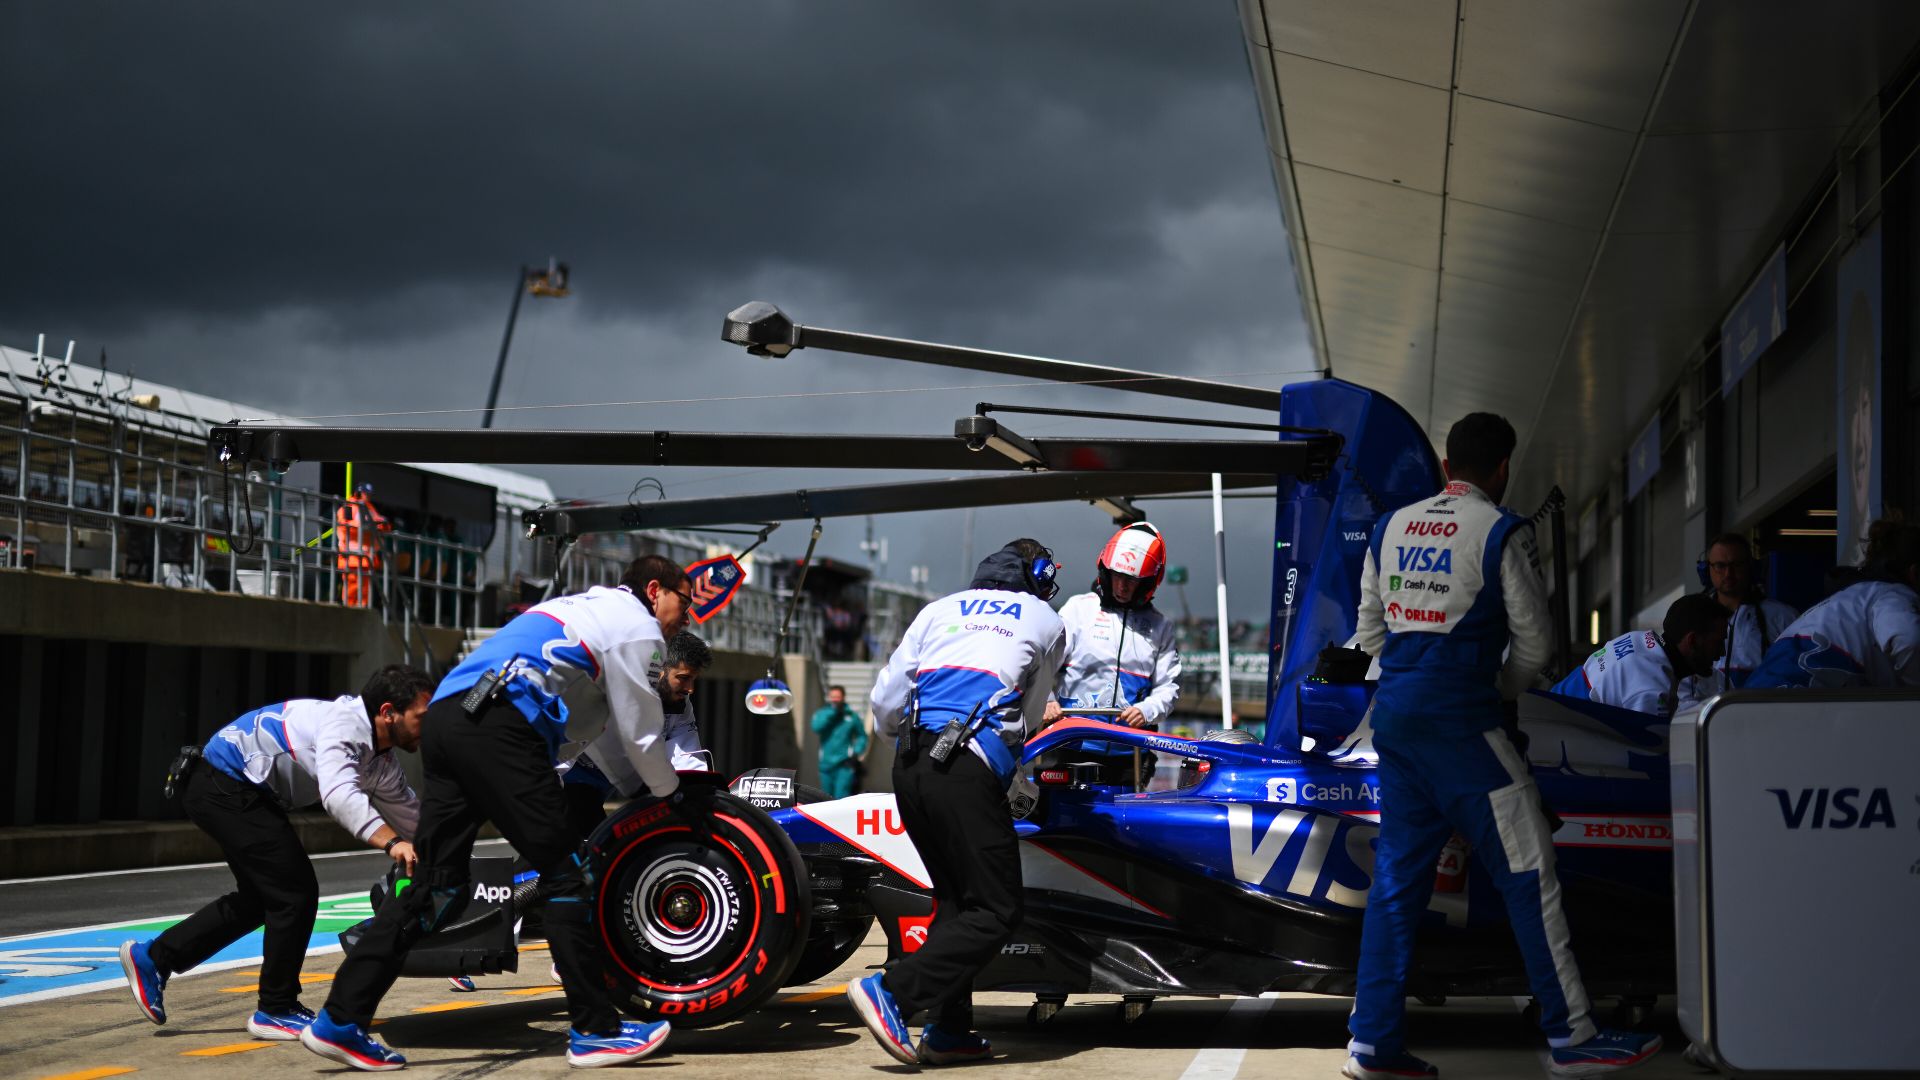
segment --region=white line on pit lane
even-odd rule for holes
[[[135,868],[52,876],[8,879],[0,880],[0,886],[87,879],[128,875],[217,868],[229,865],[223,861],[147,868]],[[310,860],[332,859],[364,855],[377,856],[383,854],[378,850],[369,848],[365,850],[313,854],[308,856]],[[474,846],[505,844],[505,839],[477,840]]]
[[[1248,1052],[1243,1047],[1206,1047],[1197,1052],[1179,1080],[1234,1080]],[[1271,1009],[1274,999],[1264,995],[1258,998],[1241,998],[1234,1000],[1227,1014],[1216,1027],[1214,1037],[1224,1041],[1246,1041],[1241,1037]]]

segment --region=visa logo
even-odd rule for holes
[[[1896,828],[1888,789],[1876,788],[1867,793],[1864,809],[1854,806],[1861,793],[1859,788],[1847,787],[1837,789],[1820,788],[1800,789],[1790,795],[1788,789],[1768,788],[1778,801],[1785,826],[1792,831],[1806,827],[1817,829],[1869,828],[1878,825]]]
[[[996,599],[983,598],[972,600],[959,600],[962,617],[977,615],[1004,615],[1018,619],[1021,615],[1021,603],[1017,601],[1009,602]]]
[[[1399,563],[1398,569],[1402,572],[1435,573],[1451,573],[1452,550],[1447,548],[1427,547],[1403,547],[1397,548]]]
[[[1365,542],[1368,538],[1368,533],[1363,530],[1359,531],[1343,531],[1343,537],[1345,541],[1352,542]]]

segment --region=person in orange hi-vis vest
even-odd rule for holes
[[[341,604],[351,607],[369,607],[372,599],[371,573],[380,567],[376,532],[392,532],[392,526],[376,509],[371,499],[372,485],[358,485],[352,496],[341,504],[335,515],[336,564],[341,576]]]

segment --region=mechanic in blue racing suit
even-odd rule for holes
[[[1792,607],[1766,596],[1754,580],[1752,545],[1743,534],[1727,532],[1710,543],[1700,562],[1705,592],[1732,613],[1725,655],[1708,675],[1681,679],[1678,708],[1686,708],[1726,691],[1742,687],[1771,645],[1800,613]]]
[[[1858,580],[1815,605],[1790,625],[1746,683],[1749,688],[1808,687],[1920,687],[1920,575],[1920,523],[1881,520],[1870,526],[1865,564],[1858,569]]]
[[[1445,468],[1450,481],[1439,495],[1395,511],[1377,522],[1364,565],[1356,644],[1379,657],[1381,675],[1371,711],[1382,817],[1363,931],[1346,1075],[1356,1080],[1438,1076],[1438,1070],[1404,1049],[1404,1003],[1416,932],[1433,892],[1437,859],[1454,830],[1462,833],[1503,896],[1551,1048],[1553,1073],[1584,1076],[1637,1065],[1658,1051],[1659,1036],[1596,1030],[1570,945],[1549,830],[1529,768],[1502,729],[1503,705],[1536,679],[1549,654],[1550,622],[1531,531],[1523,519],[1501,508],[1515,436],[1506,419],[1476,412],[1458,421],[1447,434]]]
[[[887,971],[850,982],[846,995],[884,1050],[901,1062],[939,1064],[985,1060],[992,1048],[972,1030],[971,994],[974,977],[1003,947],[1023,915],[1019,848],[1006,799],[1028,731],[1037,731],[1065,650],[1064,625],[1048,603],[1057,590],[1052,554],[1035,540],[1013,541],[980,563],[970,589],[935,601],[920,612],[876,680],[869,699],[879,735],[900,737],[892,776],[900,817],[928,872],[936,907],[926,943]],[[929,1018],[917,1048],[906,1021],[924,1008]]]
[[[1678,597],[1667,609],[1661,634],[1648,629],[1628,632],[1602,646],[1551,689],[1552,693],[1671,719],[1679,697],[1679,683],[1710,674],[1724,652],[1731,613],[1713,598],[1699,593]]]
[[[565,991],[571,1022],[566,1054],[569,1064],[590,1067],[639,1061],[664,1045],[669,1024],[622,1021],[608,989],[605,954],[592,923],[593,884],[566,816],[556,763],[574,756],[607,727],[618,729],[620,752],[655,796],[671,797],[680,785],[662,737],[664,721],[655,683],[661,673],[666,640],[683,627],[691,596],[686,572],[664,556],[648,555],[629,565],[619,586],[548,600],[510,621],[454,668],[439,685],[424,720],[421,752],[424,774],[417,880],[381,906],[337,971],[328,1002],[300,1039],[312,1052],[366,1072],[404,1068],[405,1060],[368,1034],[374,1011],[400,973],[412,944],[457,916],[467,898],[471,850],[480,827],[490,820],[540,875],[546,934]]]

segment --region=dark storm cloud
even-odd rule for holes
[[[581,302],[609,309],[669,309],[757,264],[782,263],[854,281],[878,309],[969,308],[1017,303],[1044,282],[1156,259],[1155,216],[1227,196],[1271,201],[1233,9],[1227,4],[636,4],[388,6],[9,4],[0,97],[9,103],[10,188],[31,197],[32,212],[10,214],[7,268],[0,284],[7,323],[79,320],[106,331],[166,312],[231,315],[286,305],[363,305],[362,333],[419,332],[423,312],[377,302],[423,282],[506,289],[514,262],[562,251],[595,287]]]
[[[114,367],[295,416],[405,409],[471,409],[483,403],[516,264],[558,253],[574,266],[574,297],[524,306],[502,395],[503,405],[764,396],[753,401],[502,413],[500,426],[633,426],[695,430],[943,432],[980,399],[1219,414],[1222,410],[1120,394],[1043,387],[867,394],[1008,380],[823,353],[767,362],[718,342],[720,315],[745,299],[775,300],[802,322],[1276,385],[1311,367],[1233,3],[707,3],[356,5],[189,4],[94,6],[31,0],[0,6],[0,133],[8,208],[0,222],[0,343],[77,339],[82,360],[109,346]],[[1079,576],[1112,527],[1083,505],[981,511],[976,555],[1023,530],[1056,545]],[[910,562],[933,566],[936,587],[965,583],[955,514],[882,517],[896,578]],[[1235,614],[1262,617],[1271,552],[1271,508],[1242,501],[1228,513]],[[679,469],[661,475],[674,496],[901,479],[901,474]],[[1211,575],[1205,502],[1153,505],[1179,561]],[[540,469],[564,494],[624,494],[637,470],[602,467]],[[860,522],[830,523],[822,552],[859,561]],[[1087,423],[1030,418],[1015,428],[1038,435],[1089,429]],[[398,420],[472,427],[472,413]],[[1191,428],[1125,433],[1191,437]]]

